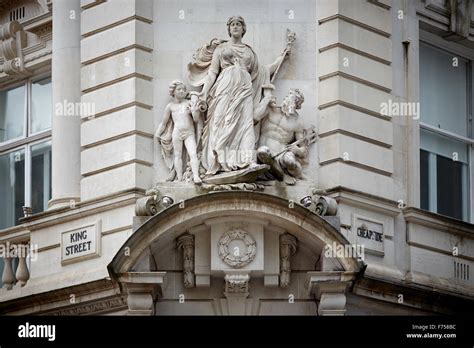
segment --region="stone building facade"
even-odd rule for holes
[[[174,1],[162,0],[0,0],[0,241],[2,247],[0,313],[10,315],[227,315],[422,315],[472,312],[474,301],[474,154],[473,105],[474,9],[471,1],[417,0]],[[293,184],[285,180],[223,179],[219,174],[199,185],[188,180],[168,182],[169,170],[156,132],[170,99],[169,84],[179,78],[193,91],[188,65],[207,49],[213,54],[223,46],[212,47],[212,38],[229,40],[233,21],[227,19],[237,14],[245,18],[244,42],[268,69],[273,80],[262,87],[274,95],[277,105],[295,97],[294,88],[305,95],[298,116],[305,128],[313,126],[318,138],[307,142],[307,160],[302,164],[303,176]],[[282,60],[272,67],[270,63],[283,53]]]

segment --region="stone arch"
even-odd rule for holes
[[[147,273],[142,270],[137,272],[136,266],[145,258],[149,256],[148,250],[149,246],[170,234],[179,235],[194,227],[201,225],[205,221],[219,218],[238,219],[246,219],[250,218],[269,222],[274,225],[289,231],[303,244],[310,249],[321,251],[325,245],[349,245],[347,239],[330,223],[310,210],[296,203],[290,204],[288,200],[276,196],[260,193],[241,191],[225,191],[196,196],[187,200],[176,203],[152,217],[137,229],[122,246],[108,266],[109,273],[114,280],[127,284],[130,298],[131,290],[137,282],[150,284],[146,288],[151,288],[152,283],[163,281],[164,272],[149,272],[152,280],[145,280],[141,277]],[[344,290],[347,283],[364,269],[364,263],[353,257],[343,257],[337,257],[336,271],[330,272],[317,272],[313,275],[308,273],[308,291],[317,292],[311,282],[323,281],[344,283]],[[126,247],[129,253],[123,252]]]

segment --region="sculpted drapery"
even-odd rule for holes
[[[249,45],[244,44],[240,40],[245,32],[245,23],[241,17],[232,17],[228,23],[231,40],[223,42],[215,39],[205,48],[200,50],[195,57],[196,61],[189,66],[189,79],[192,85],[197,86],[203,85],[203,97],[207,99],[208,106],[206,122],[201,140],[202,155],[201,160],[202,165],[207,171],[206,175],[211,175],[221,171],[229,171],[243,168],[255,162],[256,132],[254,128],[254,108],[260,103],[262,96],[262,86],[270,81],[270,68],[259,64],[257,55]]]
[[[291,90],[281,106],[276,105],[276,99],[272,93],[274,87],[271,83],[275,77],[285,58],[289,55],[296,35],[287,28],[287,44],[282,54],[271,64],[261,65],[253,48],[241,41],[246,31],[246,24],[241,16],[233,16],[227,22],[229,41],[214,38],[195,52],[193,62],[188,64],[188,77],[190,85],[198,89],[187,93],[185,84],[177,79],[170,84],[170,94],[173,99],[166,107],[162,121],[155,134],[161,146],[162,153],[170,172],[168,180],[181,181],[193,180],[195,184],[206,186],[206,189],[241,189],[240,183],[253,183],[257,180],[279,180],[291,185],[298,179],[302,179],[301,165],[307,152],[307,147],[314,139],[311,132],[305,132],[298,119],[298,111],[304,99],[300,90]],[[251,184],[251,190],[261,186]],[[186,156],[183,150],[183,144],[186,149]]]

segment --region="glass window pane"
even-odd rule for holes
[[[420,207],[425,210],[429,210],[429,152],[424,150],[420,150],[420,189],[421,187],[420,194]]]
[[[433,132],[422,129],[420,133],[420,207],[434,212],[462,220],[468,221],[469,215],[469,145],[464,143]]]
[[[31,163],[31,201],[33,213],[41,212],[47,209],[49,199],[51,198],[51,141],[42,143],[31,146],[31,154],[32,158]]]
[[[464,59],[426,44],[420,43],[420,81],[421,121],[442,129],[456,133],[463,136],[467,136],[467,81],[468,61]]]
[[[25,104],[25,93],[26,89],[24,85],[19,87],[7,90],[0,91],[0,142],[2,142],[20,137],[24,135]]]
[[[461,220],[463,219],[463,207],[465,203],[463,197],[463,190],[467,191],[467,187],[463,187],[463,173],[465,170],[466,164],[457,161],[453,161],[452,158],[448,158],[440,156],[437,156],[437,176],[438,180],[437,185],[437,201],[438,213]]]
[[[6,228],[18,224],[18,219],[23,217],[23,211],[25,192],[25,184],[24,180],[25,174],[25,152],[23,148],[0,156],[0,229]]]
[[[425,150],[432,153],[449,158],[457,159],[456,160],[467,164],[470,161],[468,160],[469,154],[469,146],[467,144],[439,134],[423,129],[421,129],[420,134],[420,145],[421,149]]]
[[[51,78],[50,77],[32,83],[31,113],[31,129],[30,133],[35,133],[51,128],[52,112]]]

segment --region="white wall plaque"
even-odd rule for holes
[[[354,214],[354,221],[353,225],[354,229],[353,231],[356,238],[357,244],[364,246],[364,250],[370,253],[382,256],[384,255],[384,241],[385,237],[384,232],[384,223],[380,221]]]
[[[87,225],[70,231],[62,232],[61,239],[61,246],[62,252],[61,263],[66,264],[76,262],[95,257],[100,256],[101,221],[100,220],[93,224]]]

